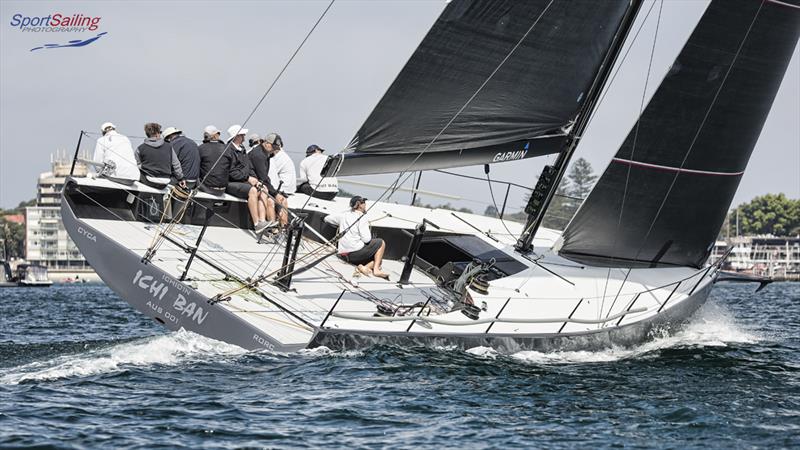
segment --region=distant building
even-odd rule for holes
[[[723,267],[724,269],[750,273],[757,275],[773,277],[777,279],[800,279],[800,237],[776,237],[768,235],[766,236],[742,236],[731,238],[729,242],[717,241],[712,254],[712,261],[720,257],[730,248],[733,248]]]
[[[70,159],[65,155],[51,158],[52,170],[41,174],[38,179],[36,205],[25,209],[26,223],[26,258],[30,263],[46,266],[52,278],[73,278],[77,275],[83,276],[94,273],[75,244],[71,240],[62,223],[60,212],[61,193],[72,164]],[[84,177],[88,174],[88,167],[80,161],[76,163],[73,176]]]

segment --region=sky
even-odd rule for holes
[[[221,129],[243,122],[327,5],[329,1],[170,1],[83,2],[3,1],[0,9],[0,207],[7,208],[34,197],[37,174],[49,170],[50,155],[60,150],[72,155],[80,130],[98,132],[102,122],[113,121],[122,134],[142,137],[144,123],[153,121],[183,129],[188,136],[198,138],[204,125],[213,124]],[[272,131],[279,132],[296,164],[309,144],[319,144],[331,155],[344,148],[394,79],[445,6],[445,1],[373,1],[337,0],[245,127],[262,135]],[[634,123],[642,105],[652,95],[707,5],[707,0],[665,0],[656,37],[659,3],[644,21],[652,1],[647,0],[633,29],[643,28],[587,130],[575,157],[585,157],[600,175]],[[797,47],[733,203],[737,205],[761,194],[782,192],[793,198],[800,198],[800,51]],[[451,195],[458,199],[421,195],[423,203],[449,203],[481,212],[492,203],[486,181],[472,181],[426,172],[419,188]],[[98,30],[79,33],[25,32],[11,25],[15,14],[32,17],[56,14],[101,17]],[[532,186],[543,165],[554,160],[553,156],[492,165],[491,178]],[[44,44],[95,37],[100,32],[107,33],[88,46],[29,51]],[[341,188],[376,198],[383,190],[340,182]],[[523,208],[523,189],[511,188],[508,212]],[[355,177],[351,180],[387,185],[395,179],[393,175]],[[460,173],[484,177],[482,166],[453,170]],[[501,204],[506,187],[495,186],[496,203]],[[400,191],[391,200],[407,203],[411,195]],[[84,139],[81,149],[91,152],[95,143]],[[655,39],[650,79],[645,75]],[[142,139],[131,137],[136,146]]]

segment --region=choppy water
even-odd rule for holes
[[[332,352],[322,348],[290,355],[251,352],[185,332],[169,333],[134,311],[103,286],[62,286],[46,290],[0,289],[0,446],[107,447],[229,447],[548,448],[645,447],[686,448],[800,448],[800,284],[782,283],[754,295],[752,286],[719,285],[687,330],[631,349],[616,348],[598,352],[522,353],[504,357],[482,347],[463,352],[445,349],[375,347],[356,352]]]

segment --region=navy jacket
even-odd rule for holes
[[[175,153],[181,165],[183,173],[185,179],[190,180],[197,180],[200,173],[200,157],[197,144],[192,140],[183,135],[179,135],[170,142]]]

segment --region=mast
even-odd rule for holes
[[[551,166],[545,166],[531,195],[525,208],[525,212],[528,216],[524,230],[514,248],[521,253],[530,253],[532,249],[532,241],[543,220],[545,213],[551,202],[557,188],[565,173],[570,160],[576,149],[609,76],[643,2],[642,0],[631,0],[631,4],[625,14],[612,44],[589,90],[584,103],[578,113],[556,162]]]

